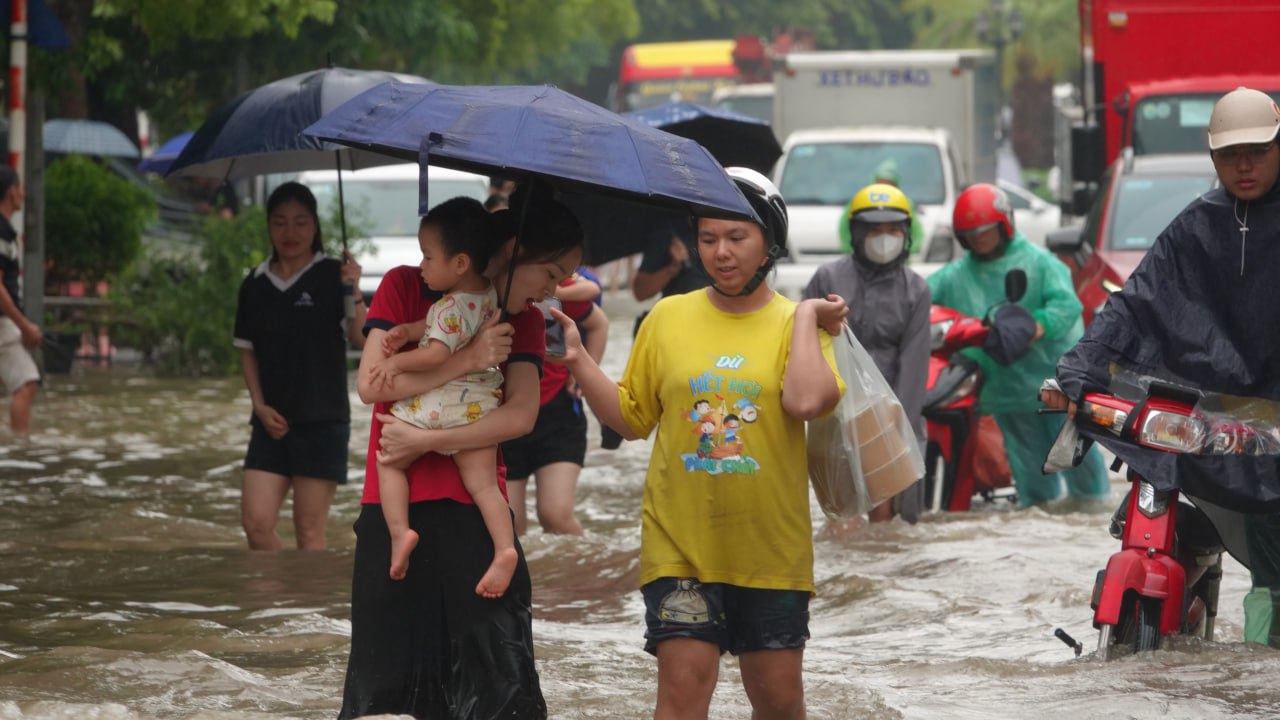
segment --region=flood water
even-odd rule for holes
[[[84,369],[54,378],[38,400],[35,435],[25,443],[0,433],[0,719],[332,718],[338,710],[349,639],[349,582],[368,413],[353,395],[352,481],[336,495],[326,552],[248,553],[239,525],[239,463],[247,437],[248,398],[239,379],[157,380],[128,368]],[[969,514],[930,517],[913,527],[897,522],[829,538],[814,504],[818,591],[812,605],[812,640],[804,657],[809,718],[1270,718],[1280,716],[1280,652],[1241,642],[1247,571],[1227,560],[1216,643],[1177,642],[1171,649],[1103,664],[1088,657],[1096,640],[1088,604],[1094,575],[1118,545],[1106,532],[1108,512],[1099,508],[1016,511],[1006,506],[982,507]],[[602,452],[593,424],[591,449],[577,496],[585,538],[545,536],[534,527],[524,542],[534,580],[536,652],[544,691],[552,718],[645,718],[652,713],[656,663],[642,651],[642,604],[637,588],[640,493],[649,445],[643,441]],[[751,715],[733,659],[725,658],[710,717],[746,720]],[[625,361],[631,321],[615,317],[607,360],[615,377]],[[1051,635],[1060,626],[1087,646],[1080,659]]]

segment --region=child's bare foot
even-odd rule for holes
[[[392,535],[390,573],[390,578],[394,580],[402,580],[406,575],[410,556],[420,538],[416,531],[410,529],[399,535]]]
[[[518,554],[514,547],[497,551],[489,568],[476,587],[476,594],[489,598],[497,598],[502,596],[508,587],[518,563]]]

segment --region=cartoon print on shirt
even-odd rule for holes
[[[715,358],[714,369],[689,379],[689,389],[694,398],[693,408],[684,413],[691,423],[698,438],[694,452],[681,454],[687,472],[704,472],[714,475],[726,474],[753,475],[760,469],[759,463],[746,452],[748,436],[743,434],[747,427],[757,420],[761,408],[756,404],[763,386],[751,380],[719,373],[727,371],[737,375],[747,363],[742,354]]]
[[[692,409],[689,414],[690,420],[695,423],[697,423],[700,417],[710,411],[711,407],[710,401],[704,398],[696,400]]]
[[[707,412],[701,414],[695,422],[695,431],[700,435],[696,452],[697,457],[704,458],[710,458],[716,447],[716,438],[722,427],[720,417],[714,413]]]

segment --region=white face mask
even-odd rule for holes
[[[897,259],[903,250],[905,237],[890,233],[883,233],[867,237],[864,242],[864,252],[868,259],[877,264],[887,264]]]

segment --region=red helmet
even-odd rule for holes
[[[1014,235],[1013,215],[1011,205],[1005,192],[992,184],[980,183],[971,186],[962,192],[957,199],[954,210],[952,226],[954,231],[958,233],[991,224],[1000,224],[1004,240],[1009,241]]]

